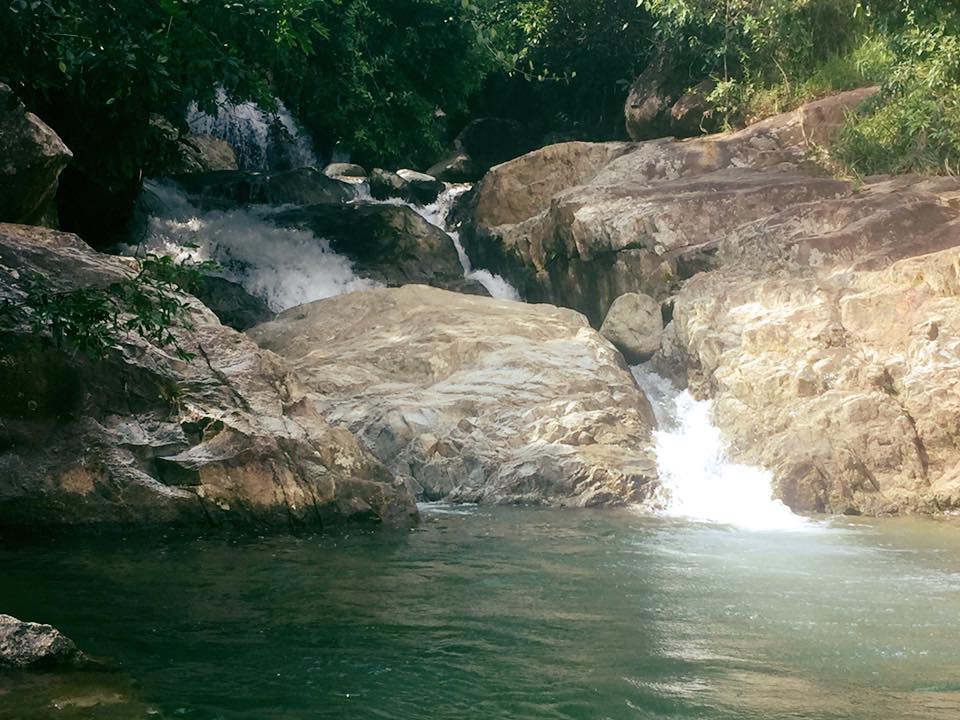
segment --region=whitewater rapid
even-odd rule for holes
[[[269,214],[277,208],[266,206],[235,209],[227,211],[203,210],[194,205],[175,183],[146,181],[142,203],[148,205],[145,237],[137,243],[123,246],[120,250],[123,254],[140,255],[147,253],[172,256],[175,260],[214,261],[220,265],[224,277],[241,285],[249,293],[264,300],[275,313],[295,306],[353,291],[379,287],[374,281],[356,276],[351,261],[332,250],[328,241],[305,229],[279,227],[269,220]]]
[[[688,391],[680,391],[670,381],[655,373],[646,365],[631,367],[635,378],[651,402],[659,428],[654,434],[658,468],[663,491],[664,513],[670,516],[729,525],[751,530],[806,530],[815,526],[807,519],[795,514],[779,500],[773,498],[772,474],[762,469],[729,461],[719,428],[711,421],[711,402],[695,400]]]

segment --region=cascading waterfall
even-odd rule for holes
[[[299,125],[284,104],[278,100],[276,114],[267,113],[253,102],[234,103],[229,100],[223,90],[218,89],[216,99],[216,114],[210,114],[203,111],[193,102],[187,111],[187,122],[191,132],[196,135],[209,135],[226,141],[235,149],[240,169],[257,171],[280,170],[318,165],[311,138]]]
[[[146,233],[140,244],[123,246],[122,253],[133,254],[148,252],[172,256],[177,259],[212,260],[220,264],[225,277],[239,283],[250,293],[265,300],[272,310],[279,312],[294,306],[348,292],[376,287],[376,282],[355,276],[349,260],[335,253],[325,239],[317,237],[308,230],[279,227],[269,221],[267,208],[238,209],[227,211],[203,211],[194,206],[179,187],[171,183],[148,181],[145,185],[145,205],[149,205]]]
[[[664,491],[665,512],[672,516],[731,525],[752,530],[799,530],[814,527],[808,520],[795,514],[779,500],[773,499],[770,473],[761,469],[731,462],[727,459],[719,429],[710,421],[710,401],[697,401],[686,391],[681,392],[668,380],[654,373],[648,366],[632,367],[634,376],[652,404],[660,428],[655,434],[658,467]]]
[[[517,301],[521,299],[518,291],[504,278],[485,270],[473,270],[470,260],[460,240],[459,232],[447,230],[447,219],[457,199],[472,188],[471,184],[448,184],[435,202],[423,207],[411,206],[432,224],[444,230],[451,238],[458,254],[459,260],[464,272],[464,277],[479,282],[494,298]]]

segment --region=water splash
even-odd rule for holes
[[[517,301],[521,300],[520,294],[513,285],[501,276],[482,269],[474,270],[460,239],[459,232],[447,230],[447,219],[457,199],[472,188],[471,184],[447,184],[435,203],[423,207],[411,206],[432,224],[444,229],[453,241],[466,279],[477,281],[488,291],[493,298]]]
[[[309,135],[301,128],[285,105],[278,99],[276,114],[268,113],[252,102],[234,103],[230,101],[223,90],[218,89],[216,99],[217,113],[211,114],[201,111],[194,102],[188,107],[187,120],[191,133],[198,135],[209,135],[227,141],[235,150],[240,168],[244,170],[284,170],[318,165],[318,161]]]
[[[814,527],[808,520],[793,513],[786,505],[772,497],[772,475],[765,470],[732,462],[727,458],[719,429],[710,420],[710,401],[697,401],[686,391],[681,392],[668,381],[645,366],[632,367],[633,374],[651,402],[660,428],[655,434],[658,468],[664,490],[666,513],[672,516],[731,525],[751,530],[798,530]]]
[[[377,283],[356,276],[348,259],[335,253],[325,239],[317,237],[308,230],[277,227],[265,216],[271,208],[249,208],[226,211],[203,211],[194,206],[179,187],[171,183],[146,181],[142,206],[148,206],[145,237],[139,244],[122,246],[121,253],[130,254],[149,252],[171,256],[177,259],[212,260],[222,265],[224,277],[239,283],[250,293],[265,300],[273,311],[279,312],[294,306],[352,291],[377,287]]]

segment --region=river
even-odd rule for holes
[[[41,618],[58,626],[91,654],[113,659],[137,683],[137,693],[165,718],[240,720],[336,718],[449,719],[547,718],[864,719],[960,717],[960,534],[955,523],[912,520],[819,522],[801,531],[756,531],[614,510],[590,511],[424,506],[424,523],[414,531],[240,538],[225,535],[68,539],[1,546],[0,606],[14,615]],[[0,718],[33,718],[34,694],[0,694]]]

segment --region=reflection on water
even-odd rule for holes
[[[799,718],[960,718],[960,525],[934,521],[835,522],[819,533],[752,532],[616,512],[526,510],[507,508],[427,506],[423,527],[404,533],[354,531],[339,536],[112,539],[0,545],[0,611],[57,625],[89,652],[118,662],[122,676],[137,680],[126,716],[237,720],[331,718],[707,718],[711,720]],[[69,701],[113,692],[102,678],[71,680],[0,680],[0,718],[119,718],[108,706],[70,707]],[[53,701],[65,708],[50,715]]]

